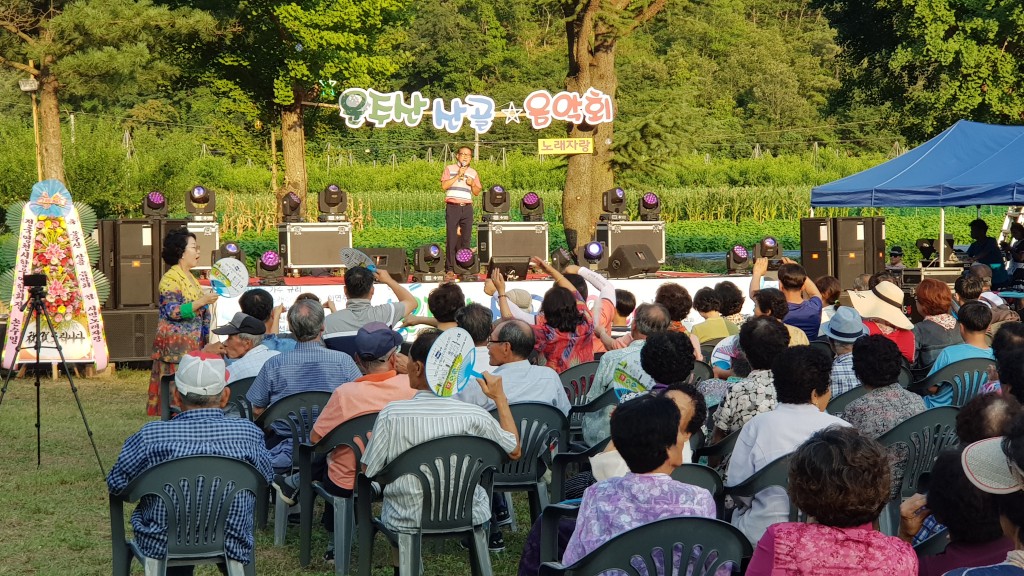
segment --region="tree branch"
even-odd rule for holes
[[[640,25],[645,23],[654,18],[664,7],[666,3],[666,0],[654,0],[648,7],[640,12],[633,20],[633,24],[628,28],[627,32],[630,32]]]
[[[0,56],[0,66],[4,66],[18,70],[29,74],[33,76],[38,76],[39,72],[38,70],[27,65],[14,61],[12,61]]]
[[[0,27],[17,36],[25,43],[31,45],[35,45],[38,40],[27,34],[13,22],[9,20],[0,21]]]

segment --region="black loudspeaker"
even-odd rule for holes
[[[496,256],[491,258],[488,267],[488,275],[495,269],[500,269],[504,278],[509,281],[517,281],[526,280],[530,261],[530,257],[510,256]]]
[[[186,220],[137,219],[101,220],[98,228],[101,253],[99,267],[111,282],[110,298],[100,306],[107,309],[155,307],[158,301],[158,287],[161,276],[167,268],[161,257],[163,239],[169,230],[186,226]]]
[[[407,254],[404,248],[375,248],[356,248],[368,256],[373,262],[378,269],[385,270],[398,282],[403,283],[408,282],[409,271]]]
[[[833,252],[832,223],[830,218],[800,218],[800,233],[801,263],[809,277],[814,280],[822,276],[833,275]]]
[[[608,272],[611,278],[626,278],[659,271],[660,265],[654,252],[648,244],[628,244],[617,247],[612,253],[609,259]]]
[[[833,224],[835,262],[833,275],[838,278],[843,290],[852,289],[855,278],[863,273],[873,274],[873,266],[869,265],[872,260],[870,250],[873,243],[867,240],[873,232],[873,223],[871,218],[861,217],[842,217],[834,219]]]
[[[549,227],[547,222],[482,222],[477,225],[478,255],[481,262],[487,262],[496,257],[507,257],[511,256],[528,258],[534,256],[545,259],[549,253],[548,238]]]
[[[116,362],[139,361],[151,360],[152,346],[156,331],[158,319],[158,311],[154,309],[140,309],[138,310],[103,310],[102,315],[110,361]]]
[[[870,222],[867,228],[869,233],[866,236],[866,248],[867,254],[866,273],[874,274],[885,270],[887,259],[887,255],[885,231],[885,217],[871,217],[866,219]]]

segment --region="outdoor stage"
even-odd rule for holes
[[[706,275],[697,273],[659,272],[651,278],[633,279],[610,279],[615,288],[627,290],[635,295],[637,303],[653,302],[656,290],[663,283],[669,281],[677,283],[686,288],[692,296],[699,288],[710,287],[724,280],[733,281],[746,295],[751,277],[747,275],[727,276]],[[274,296],[275,304],[284,304],[287,309],[298,295],[305,292],[316,294],[322,301],[334,301],[337,310],[345,307],[344,284],[341,277],[302,277],[286,279],[284,286],[260,286]],[[535,302],[532,311],[537,312],[544,293],[552,286],[551,280],[546,277],[539,277],[534,280],[507,282],[507,288],[520,288],[532,293]],[[475,302],[490,307],[497,317],[497,306],[484,292],[484,282],[480,281],[463,281],[459,283],[469,303]],[[226,324],[239,309],[237,299],[221,297],[216,304],[215,321],[217,325]],[[427,296],[439,283],[413,283],[404,285],[420,301],[419,315],[429,315],[427,308]],[[376,283],[372,300],[373,305],[397,300],[389,287]],[[749,298],[744,301],[743,314],[753,314],[753,305]],[[696,311],[692,311],[686,323],[695,323],[702,320]],[[591,286],[589,297],[591,308],[598,295],[598,291]],[[280,331],[287,331],[287,321],[282,315]]]

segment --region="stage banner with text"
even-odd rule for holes
[[[36,342],[40,344],[39,361],[48,363],[61,361],[57,348],[58,343],[67,362],[94,363],[99,371],[105,369],[108,357],[98,297],[95,288],[91,265],[78,212],[66,187],[60,181],[51,179],[34,184],[29,201],[22,212],[10,305],[11,310],[4,347],[3,366],[10,369],[14,364],[32,363],[36,360]],[[42,314],[37,324],[31,301],[31,288],[25,284],[25,275],[41,275],[44,286],[38,288],[40,306],[49,316],[50,324]]]

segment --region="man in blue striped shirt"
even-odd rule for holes
[[[267,360],[247,393],[247,398],[253,406],[254,416],[258,417],[270,405],[287,396],[301,392],[316,391],[331,392],[341,384],[354,381],[362,375],[351,356],[325,347],[321,337],[324,330],[324,314],[322,304],[313,300],[298,300],[288,310],[289,329],[298,341],[295,350],[283,353]],[[279,442],[271,447],[274,468],[280,471],[290,469],[292,465],[291,442],[281,442],[280,439],[288,436],[288,427],[281,424],[282,428],[278,429],[279,438],[267,440]]]
[[[183,356],[175,375],[174,398],[183,411],[170,421],[157,421],[148,423],[126,441],[119,457],[107,479],[110,493],[121,493],[131,481],[150,468],[171,459],[199,455],[213,455],[229,457],[251,463],[270,482],[273,475],[269,453],[265,446],[262,431],[248,420],[226,418],[222,410],[229,400],[230,390],[226,390],[225,362],[218,356],[196,351]],[[155,496],[148,496],[141,499],[131,518],[136,543],[147,558],[165,558],[167,550],[167,511],[161,499]],[[247,564],[253,561],[254,536],[253,531],[255,498],[251,493],[243,492],[238,494],[226,520],[225,549],[229,558]],[[186,567],[167,574],[192,574],[192,567]]]

